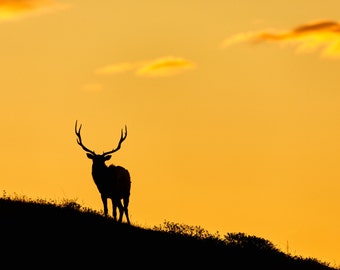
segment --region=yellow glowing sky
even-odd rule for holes
[[[281,249],[292,254],[317,258],[340,266],[340,165],[340,21],[338,0],[316,1],[299,0],[295,1],[247,0],[232,1],[160,0],[131,1],[91,0],[30,0],[0,1],[1,147],[1,189],[7,192],[48,199],[76,199],[78,203],[98,210],[102,209],[101,199],[91,178],[91,162],[76,142],[74,127],[76,119],[82,124],[83,143],[89,148],[99,152],[111,150],[118,142],[121,128],[128,125],[128,136],[121,148],[108,163],[125,166],[131,172],[132,182],[130,207],[131,223],[144,226],[159,225],[165,220],[204,227],[213,233],[243,232],[270,240]]]

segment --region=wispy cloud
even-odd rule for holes
[[[340,59],[340,23],[338,22],[327,20],[321,20],[308,23],[298,26],[291,30],[281,31],[263,31],[240,33],[227,38],[223,41],[222,46],[224,48],[240,43],[245,43],[276,42],[282,44],[289,44],[295,47],[297,52],[302,53],[309,53],[319,51],[322,57],[335,58]]]
[[[168,76],[175,75],[182,72],[195,67],[195,65],[187,60],[181,58],[167,57],[165,58],[160,58],[150,62],[140,67],[136,72],[137,75],[144,76],[152,76],[150,77],[159,76]]]
[[[151,77],[156,77],[171,76],[176,75],[190,69],[196,68],[193,62],[186,60],[182,58],[168,56],[148,61],[130,62],[126,62],[108,65],[97,69],[95,72],[97,74],[104,74],[109,75],[122,73],[129,72],[133,72],[136,76]]]
[[[135,70],[141,67],[141,66],[145,64],[142,62],[124,62],[122,63],[112,64],[96,69],[95,72],[97,74],[112,75],[126,72]]]
[[[0,22],[17,20],[32,16],[38,15],[66,8],[70,6],[70,5],[59,2],[55,0],[0,0]]]

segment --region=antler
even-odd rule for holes
[[[104,156],[110,154],[111,154],[119,150],[123,141],[126,139],[127,135],[127,127],[125,124],[125,131],[123,134],[123,129],[121,129],[121,136],[117,147],[114,149],[110,151],[106,152],[103,153]]]
[[[75,132],[78,138],[77,137],[77,142],[82,148],[84,150],[87,152],[91,153],[91,154],[95,155],[95,152],[87,148],[83,145],[80,132],[81,130],[82,125],[81,124],[78,130],[77,129],[77,121],[76,119],[75,126]]]

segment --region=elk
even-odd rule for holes
[[[117,214],[116,209],[118,206],[119,214],[118,222],[122,222],[124,213],[128,224],[130,224],[128,209],[131,185],[131,181],[129,171],[120,166],[110,165],[108,166],[104,163],[111,158],[111,154],[119,150],[123,141],[127,138],[127,128],[125,125],[125,133],[121,128],[121,136],[117,147],[107,152],[103,152],[103,154],[97,154],[83,145],[81,135],[80,135],[82,124],[77,129],[77,120],[75,123],[75,131],[77,138],[77,142],[86,153],[87,157],[92,160],[92,177],[101,195],[101,199],[103,203],[104,214],[107,218],[108,214],[107,200],[111,198],[112,204],[113,221],[117,221]]]

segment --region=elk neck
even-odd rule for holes
[[[103,162],[93,162],[92,167],[92,174],[93,178],[96,183],[99,182],[104,181],[102,180],[106,179],[107,171],[107,165]]]

